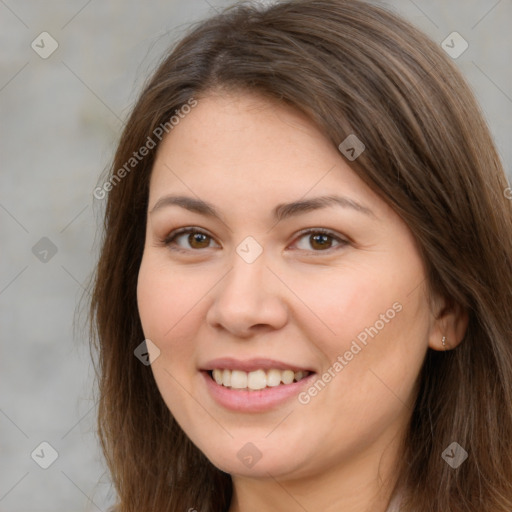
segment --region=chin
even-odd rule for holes
[[[219,451],[218,446],[212,450],[202,450],[205,455],[213,465],[222,471],[229,474],[255,478],[283,477],[288,475],[301,476],[305,476],[309,471],[304,467],[310,465],[305,461],[300,461],[296,459],[296,449],[290,445],[284,450],[280,450],[276,447],[269,446],[260,450],[257,446],[258,440],[254,443],[250,441],[241,441],[237,442],[233,440],[231,445],[224,450]],[[233,444],[242,448],[232,449]]]

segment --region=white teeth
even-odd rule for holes
[[[235,370],[234,369],[231,373],[231,387],[237,389],[242,389],[247,387],[247,373],[243,371]]]
[[[222,375],[222,380],[219,384],[226,386],[231,386],[231,372],[232,371],[224,369],[226,370],[221,371]]]
[[[265,388],[267,384],[267,378],[266,374],[264,370],[259,370],[248,373],[247,383],[247,387],[251,389],[255,389],[256,390]]]
[[[267,371],[267,386],[272,387],[273,387],[277,386],[281,384],[281,371],[276,369],[271,369]]]
[[[223,381],[223,377],[222,374],[223,374],[222,370],[218,369],[214,369],[216,370],[213,370],[213,377],[217,384],[222,385]]]
[[[277,369],[271,369],[266,371],[262,369],[250,372],[238,370],[218,369],[213,369],[212,374],[213,378],[217,384],[235,389],[261,390],[267,387],[275,387],[283,384],[287,385],[295,381],[299,381],[310,374],[306,371],[301,371],[295,372],[291,370],[286,370],[282,371]]]
[[[285,370],[287,371],[282,372],[282,382],[285,384],[290,384],[293,382],[294,378],[294,372],[290,370]]]

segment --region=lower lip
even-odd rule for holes
[[[240,412],[261,412],[273,409],[281,405],[292,398],[297,397],[301,389],[308,385],[317,374],[313,373],[297,382],[289,384],[272,387],[268,387],[261,390],[249,391],[232,389],[218,384],[212,379],[207,371],[201,371],[209,392],[216,402],[227,409]]]

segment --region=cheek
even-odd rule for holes
[[[405,404],[412,407],[415,385],[427,348],[428,317],[421,308],[418,299],[392,293],[384,300],[373,298],[370,303],[365,304],[366,318],[359,318],[354,322],[349,314],[344,315],[347,335],[339,336],[335,351],[333,345],[330,346],[333,362],[341,355],[341,364],[343,368],[338,372],[332,391],[344,397],[338,412],[352,418],[354,423],[362,428],[372,419],[379,423],[385,417],[384,423],[403,413]],[[343,325],[339,322],[338,327],[343,333]]]
[[[196,375],[195,358],[196,347],[192,340],[197,339],[196,332],[200,327],[201,301],[209,287],[193,276],[183,276],[183,272],[175,269],[170,270],[168,264],[164,264],[150,253],[144,256],[139,272],[137,290],[137,295],[139,314],[145,337],[153,342],[159,349],[159,355],[150,366],[164,402],[183,428],[190,430],[195,415],[202,414],[195,407],[195,402],[187,401],[188,394],[184,392],[184,387],[193,393],[193,383],[189,378]]]
[[[138,309],[145,336],[155,342],[162,351],[172,346],[174,355],[183,350],[189,352],[192,348],[190,343],[179,342],[190,336],[199,325],[197,318],[201,308],[201,299],[204,298],[209,288],[204,281],[182,272],[178,269],[169,270],[168,266],[164,265],[150,255],[144,257],[139,271],[137,291]]]
[[[387,310],[391,309],[398,296],[396,283],[391,287],[384,276],[374,268],[366,269],[346,267],[336,268],[324,273],[318,272],[314,275],[296,275],[293,281],[293,291],[305,307],[299,306],[304,312],[298,320],[309,333],[315,327],[318,332],[335,351],[341,350],[368,327],[378,321],[380,314],[385,314]],[[393,309],[389,315],[395,314]]]
[[[429,322],[428,307],[421,284],[423,276],[420,261],[411,257],[411,261],[407,264],[394,254],[387,253],[378,264],[348,267],[315,276],[305,276],[296,280],[294,290],[314,314],[307,312],[302,318],[301,327],[318,346],[327,358],[325,369],[336,375],[331,390],[344,396],[342,408],[346,407],[352,413],[364,404],[375,410],[391,401],[407,401],[422,364],[427,347],[427,337]],[[333,398],[326,393],[323,397]],[[340,364],[339,355],[344,359]]]

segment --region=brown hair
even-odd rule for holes
[[[402,510],[420,512],[511,512],[512,502],[512,202],[505,199],[506,178],[484,118],[473,95],[454,64],[437,45],[410,24],[382,8],[356,0],[294,0],[266,7],[238,4],[194,27],[170,52],[147,83],[124,129],[110,172],[112,177],[163,123],[192,98],[200,99],[214,89],[256,92],[284,102],[306,113],[337,147],[349,134],[356,134],[367,148],[351,165],[361,179],[399,214],[416,238],[426,266],[428,287],[469,313],[467,335],[456,349],[444,352],[428,351],[419,379],[419,390],[407,435],[397,486],[404,490]],[[134,357],[134,350],[144,339],[137,308],[136,286],[144,245],[149,181],[158,144],[108,191],[102,247],[95,278],[91,308],[92,348],[99,358],[95,365],[99,387],[99,439],[118,495],[120,512],[196,510],[214,512],[228,510],[232,492],[231,476],[219,470],[194,446],[173,418],[157,388],[150,368]],[[450,467],[440,455],[455,440],[470,456],[457,470]]]

